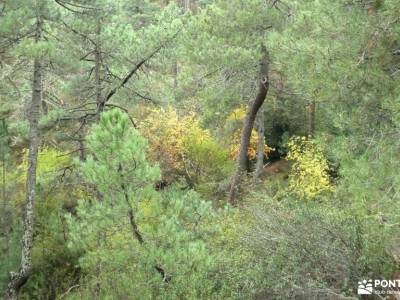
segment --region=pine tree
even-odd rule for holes
[[[17,299],[19,291],[29,278],[32,271],[32,253],[33,239],[35,228],[34,218],[35,210],[36,176],[37,160],[40,140],[39,125],[40,106],[42,102],[42,66],[43,62],[42,53],[38,52],[34,57],[33,70],[32,93],[32,98],[29,111],[29,158],[26,185],[26,199],[25,210],[23,219],[24,229],[22,240],[22,245],[21,264],[18,272],[10,272],[10,278],[5,295],[6,299]],[[35,23],[34,45],[39,46],[42,40],[44,3],[40,2],[35,6],[33,11],[36,24]]]
[[[71,249],[81,253],[81,268],[90,274],[96,272],[100,286],[96,285],[88,276],[87,287],[79,292],[86,297],[104,297],[112,286],[109,279],[114,277],[113,272],[116,268],[120,270],[118,276],[124,281],[117,281],[113,292],[123,298],[140,299],[144,297],[168,299],[175,299],[180,297],[205,299],[222,292],[215,289],[211,276],[218,266],[218,253],[213,254],[206,242],[218,234],[218,214],[212,210],[211,204],[200,199],[196,193],[171,190],[162,194],[155,191],[154,185],[160,176],[159,168],[150,164],[146,158],[147,142],[132,126],[127,115],[116,109],[102,114],[100,123],[93,128],[88,138],[89,153],[85,162],[78,162],[84,179],[88,184],[97,186],[96,191],[87,191],[90,196],[80,201],[77,210],[77,216],[69,216]],[[194,267],[197,271],[191,272]]]

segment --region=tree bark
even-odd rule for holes
[[[257,96],[247,109],[246,116],[244,121],[241,139],[241,143],[237,159],[236,166],[236,171],[232,181],[229,196],[229,202],[233,205],[235,205],[236,197],[239,190],[243,175],[246,171],[246,169],[248,158],[248,149],[250,141],[252,131],[257,113],[260,108],[264,102],[269,88],[269,80],[268,76],[269,68],[269,61],[268,52],[265,46],[262,44],[261,50],[261,54],[259,78],[259,84]]]
[[[80,128],[78,132],[78,138],[79,156],[79,160],[81,161],[85,161],[86,159],[85,149],[84,138],[84,126],[85,124],[83,123]],[[85,122],[84,120],[83,122]]]
[[[0,225],[1,227],[0,234],[2,234],[6,237],[5,242],[5,250],[6,256],[3,257],[8,257],[9,251],[9,238],[10,226],[11,222],[9,214],[7,212],[8,205],[6,197],[6,170],[7,166],[6,159],[6,154],[8,143],[8,134],[7,125],[4,117],[1,121],[2,126],[1,131],[2,134],[0,138],[1,146],[2,173],[2,208],[0,212]]]
[[[367,6],[367,11],[369,16],[373,16],[376,15],[377,11],[376,4],[374,3],[369,3]]]
[[[190,8],[192,12],[192,14],[196,14],[198,9],[197,0],[192,0],[190,6]]]
[[[95,55],[95,94],[97,107],[96,112],[96,118],[98,122],[100,119],[100,114],[104,111],[105,101],[102,96],[102,92],[101,69],[102,60],[101,47],[101,38],[100,36],[101,32],[101,28],[100,19],[97,20],[96,31],[96,41],[94,53]]]
[[[194,14],[197,12],[197,1],[195,0],[178,0],[176,1],[178,5],[179,6],[181,7],[183,12],[186,13],[190,11]],[[167,5],[168,3],[170,1],[167,1]]]
[[[21,256],[21,264],[18,272],[10,272],[10,280],[6,289],[5,298],[12,300],[17,299],[19,291],[29,278],[32,270],[32,250],[34,231],[35,227],[34,220],[35,190],[36,186],[36,172],[37,162],[40,140],[40,134],[38,124],[40,112],[40,108],[42,101],[42,57],[36,57],[34,61],[32,97],[31,105],[29,113],[29,124],[30,128],[29,133],[30,138],[29,143],[28,166],[26,184],[26,200],[23,223],[22,251]],[[37,16],[35,42],[38,43],[41,38],[43,25],[41,16]]]
[[[308,119],[308,134],[309,138],[313,138],[315,134],[315,122],[316,106],[315,99],[312,99],[310,103],[308,109],[309,118]]]
[[[264,151],[265,147],[264,130],[264,106],[262,105],[259,110],[257,114],[257,131],[258,135],[257,150],[257,157],[256,166],[254,174],[254,182],[257,182],[263,170],[264,162]]]
[[[188,12],[189,11],[191,7],[190,6],[190,0],[183,0],[183,4],[182,2],[183,6],[184,12]]]

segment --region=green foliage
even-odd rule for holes
[[[13,136],[14,134],[14,141],[13,141],[15,144],[20,143],[27,140],[29,131],[28,124],[26,121],[21,121],[23,122],[19,122],[10,124],[10,132]]]
[[[358,279],[367,276],[374,278],[389,278],[395,269],[395,263],[391,257],[385,254],[388,240],[392,231],[388,228],[382,228],[381,224],[365,215],[351,209],[347,202],[344,207],[338,202],[300,202],[294,203],[290,196],[278,203],[270,199],[248,206],[255,224],[250,227],[245,240],[249,250],[253,252],[263,273],[258,276],[265,279],[264,286],[259,287],[259,297],[271,296],[275,299],[290,299],[300,297],[307,299],[323,299],[333,294],[340,295],[353,295]]]
[[[22,226],[18,223],[12,225],[12,231],[8,232],[7,231],[10,227],[3,224],[2,229],[2,235],[0,238],[0,288],[2,291],[6,287],[9,277],[9,272],[16,269],[20,262],[20,251],[21,253],[20,237],[22,233]]]
[[[64,115],[64,111],[61,109],[55,109],[53,110],[52,110],[47,114],[41,118],[39,125],[42,128],[50,127],[55,124],[58,123],[60,118]]]
[[[40,118],[41,150],[38,158],[32,274],[19,295],[21,299],[316,299],[355,297],[357,281],[363,278],[397,279],[400,259],[398,226],[400,222],[399,130],[400,126],[400,27],[399,0],[297,0],[287,1],[257,0],[199,0],[181,1],[137,0],[50,1],[4,0],[0,5],[0,117],[9,126],[0,126],[1,166],[5,173],[0,208],[0,295],[8,281],[8,271],[17,269],[20,260],[29,131],[27,113],[32,95],[33,60],[40,58],[43,68],[43,99]],[[219,210],[230,182],[246,105],[255,98],[261,45],[267,46],[269,54],[269,89],[264,109],[266,141],[276,152],[267,147],[265,164],[274,163],[278,155],[287,156],[293,165],[289,177],[279,169],[280,164],[289,167],[283,159],[268,171],[279,173],[256,185],[247,179],[238,207]],[[315,102],[315,140],[302,139],[310,125],[309,104]],[[33,31],[39,13],[43,21],[42,39],[35,43]],[[248,155],[255,158],[257,135],[253,131]],[[103,99],[105,112],[98,122],[97,107]],[[198,5],[198,9],[188,13],[187,3]],[[166,282],[156,267],[164,270],[170,281]],[[71,161],[71,153],[79,154],[81,160]],[[106,98],[115,87],[117,92],[110,98]],[[108,111],[112,106],[122,109]]]
[[[175,299],[179,298],[194,299],[205,299],[223,297],[219,294],[229,292],[217,286],[213,275],[219,267],[220,254],[212,251],[208,242],[221,232],[217,221],[220,215],[212,210],[211,204],[200,199],[196,192],[181,192],[170,190],[160,194],[155,192],[153,188],[155,181],[159,179],[159,169],[149,164],[146,159],[146,142],[135,129],[131,128],[127,116],[116,109],[102,115],[99,125],[94,126],[88,140],[88,147],[91,153],[85,162],[79,162],[81,173],[86,183],[96,183],[96,191],[92,192],[92,197],[80,200],[77,209],[77,216],[68,215],[70,249],[81,254],[79,264],[85,275],[82,282],[83,288],[71,295],[70,299],[95,297],[106,298],[112,289],[114,297],[136,299]],[[129,211],[132,212],[137,229],[145,242],[140,242],[129,220]],[[162,277],[154,267],[159,266],[172,278],[170,283],[163,282]]]

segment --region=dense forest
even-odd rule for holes
[[[0,299],[305,299],[400,299],[400,0],[0,0]]]

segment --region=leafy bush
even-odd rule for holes
[[[386,247],[389,240],[390,231],[382,230],[381,224],[365,215],[360,215],[349,207],[345,209],[336,203],[325,201],[320,203],[312,202],[294,202],[290,197],[278,202],[272,199],[247,206],[254,222],[242,240],[248,246],[263,271],[263,275],[265,286],[259,288],[259,298],[267,299],[337,299],[356,294],[357,281],[361,278],[389,278],[395,269],[395,264],[391,256],[387,254]]]
[[[289,188],[296,194],[303,198],[312,199],[323,193],[332,191],[332,187],[328,173],[329,168],[328,163],[323,154],[319,146],[311,140],[308,140],[304,137],[293,137],[288,144],[289,151],[286,159],[294,161],[289,176]]]
[[[189,114],[180,118],[175,110],[170,108],[163,113],[159,111],[154,111],[143,124],[142,131],[149,141],[149,155],[152,160],[160,162],[164,181],[172,182],[180,178],[184,178],[190,187],[196,187],[203,186],[223,180],[231,171],[234,165],[230,162],[228,151],[224,150],[214,139],[208,130],[201,128],[194,114]]]
[[[94,126],[88,140],[89,154],[85,162],[78,162],[82,177],[89,186],[96,185],[90,196],[79,201],[76,216],[68,214],[69,234],[69,249],[80,256],[79,265],[83,272],[80,288],[69,295],[69,299],[85,299],[98,298],[105,299],[110,296],[121,299],[217,299],[228,298],[236,293],[236,289],[230,289],[223,278],[216,277],[223,269],[227,269],[229,265],[223,265],[227,260],[220,251],[213,251],[211,242],[221,235],[220,218],[225,215],[213,209],[210,202],[205,202],[193,191],[186,192],[173,189],[160,193],[155,191],[153,187],[160,175],[158,167],[150,164],[146,157],[147,143],[137,130],[130,128],[127,115],[115,110],[103,114],[99,125]]]

